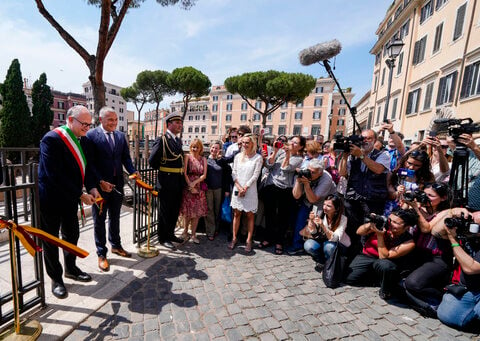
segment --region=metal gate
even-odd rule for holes
[[[0,236],[0,272],[2,273],[0,285],[0,328],[13,320],[15,315],[14,308],[14,291],[12,287],[12,277],[17,275],[18,291],[18,307],[20,315],[37,306],[45,306],[45,297],[43,271],[43,264],[41,253],[37,252],[35,257],[31,257],[16,238],[11,242],[8,231],[2,230]],[[0,187],[0,213],[3,217],[13,221],[17,224],[39,227],[40,222],[38,188],[38,163],[27,162],[27,156],[34,155],[34,159],[38,154],[38,149],[28,148],[17,149],[3,148],[0,152],[2,167],[3,182]],[[6,153],[18,152],[19,164],[5,165]],[[12,255],[14,254],[11,246],[15,247],[16,261],[16,272],[14,270]],[[36,239],[37,244],[40,242]]]
[[[137,244],[138,247],[147,240],[147,233],[148,225],[150,225],[150,236],[156,235],[158,228],[158,212],[159,198],[151,196],[151,201],[149,204],[150,196],[147,196],[147,191],[141,187],[135,186],[133,189],[133,242]],[[136,161],[136,168],[140,174],[143,181],[152,186],[155,186],[157,179],[158,170],[155,170],[149,167],[147,159],[142,158]]]

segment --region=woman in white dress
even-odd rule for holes
[[[263,161],[262,156],[256,153],[257,149],[257,145],[255,136],[251,134],[247,134],[242,137],[242,152],[235,156],[232,173],[232,177],[234,182],[234,188],[231,201],[231,205],[234,211],[233,226],[233,237],[231,243],[228,245],[229,249],[234,249],[237,243],[237,235],[239,228],[242,211],[247,214],[248,231],[245,252],[251,252],[252,248],[254,225],[254,216],[258,207],[257,180],[261,172]]]

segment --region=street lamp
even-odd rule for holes
[[[402,49],[404,45],[403,41],[399,38],[395,38],[394,40],[388,43],[387,48],[387,53],[389,58],[385,61],[387,66],[389,69],[389,75],[387,93],[386,97],[384,114],[383,118],[384,122],[387,122],[388,106],[389,106],[391,87],[393,73],[393,69],[395,66],[395,61]]]

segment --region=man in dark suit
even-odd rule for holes
[[[86,162],[78,139],[86,134],[91,125],[91,114],[85,106],[74,106],[67,111],[67,124],[48,132],[42,139],[40,145],[39,180],[39,188],[41,219],[41,228],[45,231],[58,237],[60,230],[62,239],[76,245],[79,238],[79,224],[77,214],[80,202],[91,206],[95,201],[93,196],[82,191],[84,182],[85,166]],[[43,247],[45,265],[47,273],[52,280],[52,293],[59,298],[66,298],[67,292],[62,277],[62,267],[59,261],[58,246],[44,242]],[[76,256],[64,251],[65,277],[80,281],[90,281],[91,277],[76,266]]]
[[[159,212],[158,239],[162,245],[172,250],[176,249],[172,242],[181,243],[185,241],[175,236],[174,233],[179,214],[182,198],[182,191],[184,186],[183,163],[183,156],[182,143],[180,138],[176,136],[182,131],[183,123],[181,114],[174,112],[166,116],[167,132],[155,140],[149,160],[149,163],[152,168],[159,170],[157,187],[159,190],[159,201],[160,199]]]
[[[90,193],[96,196],[100,195],[103,200],[100,204],[92,206],[92,214],[94,222],[94,234],[98,258],[98,265],[101,271],[109,271],[109,264],[107,259],[106,234],[105,221],[108,212],[109,220],[108,239],[112,247],[110,251],[123,257],[131,257],[131,254],[122,247],[120,235],[120,217],[124,188],[123,165],[129,174],[136,173],[130,156],[126,136],[121,132],[116,130],[118,123],[118,117],[113,108],[103,107],[98,114],[101,125],[87,133],[86,137],[82,142],[87,160],[87,166],[85,186]]]

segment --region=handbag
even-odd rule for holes
[[[337,288],[340,284],[343,277],[343,271],[345,262],[345,258],[341,255],[340,250],[339,243],[338,243],[329,259],[327,260],[322,274],[322,278],[327,288]]]
[[[221,220],[228,223],[232,223],[232,210],[230,204],[230,196],[226,197],[225,197],[221,207]]]
[[[206,182],[202,181],[200,184],[200,190],[203,191],[207,191],[208,189],[208,184],[207,186]]]

